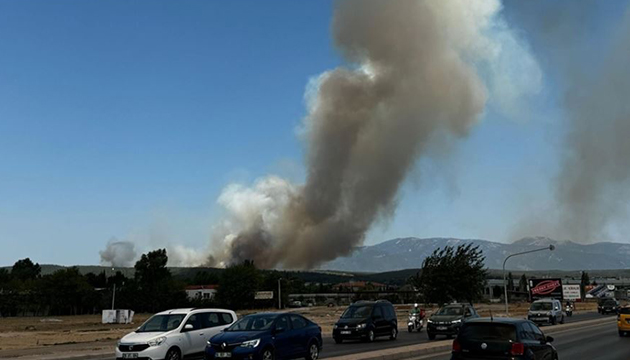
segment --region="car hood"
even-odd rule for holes
[[[435,322],[451,322],[457,320],[462,320],[464,316],[458,315],[432,315],[429,319]]]
[[[352,325],[357,325],[363,323],[365,323],[369,321],[369,318],[363,318],[359,319],[353,318],[349,318],[347,319],[339,319],[336,324],[339,326]]]
[[[219,343],[236,344],[241,343],[245,341],[258,339],[270,333],[267,331],[226,331],[218,334],[214,336],[210,339],[211,343]]]
[[[146,343],[151,340],[170,334],[172,331],[167,332],[133,332],[126,335],[120,340],[121,343],[128,344],[135,344]]]

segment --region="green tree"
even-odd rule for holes
[[[26,259],[19,260],[14,264],[11,271],[11,275],[13,278],[21,281],[32,280],[36,279],[41,273],[41,268],[38,263],[34,263],[28,258],[24,258]]]
[[[581,276],[580,291],[581,289],[582,299],[584,299],[586,295],[585,287],[590,284],[590,281],[589,276],[587,272],[582,272]]]
[[[56,270],[53,274],[42,276],[41,287],[43,303],[49,307],[48,313],[54,315],[77,315],[87,313],[93,313],[98,304],[98,299],[93,287],[89,284],[87,280],[79,271],[75,266],[71,268]]]
[[[456,248],[448,246],[436,249],[429,257],[425,258],[416,286],[422,293],[428,302],[441,304],[455,300],[468,302],[472,303],[483,298],[483,291],[486,280],[487,271],[484,265],[484,257],[479,247],[472,244],[460,245]]]
[[[221,275],[217,292],[217,301],[224,306],[228,306],[233,309],[246,309],[255,307],[256,304],[254,299],[255,293],[258,289],[261,282],[261,277],[259,272],[252,261],[247,260],[240,264],[231,266],[225,269]]]
[[[522,274],[522,275],[519,281],[519,292],[527,292],[527,278],[525,274]]]
[[[183,284],[176,282],[172,277],[169,269],[166,267],[168,260],[166,249],[159,249],[142,255],[135,265],[135,281],[138,293],[138,302],[134,310],[157,312],[168,308],[184,306],[188,304],[185,293],[183,290]]]

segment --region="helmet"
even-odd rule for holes
[[[419,306],[418,303],[415,303],[414,306],[416,308]]]

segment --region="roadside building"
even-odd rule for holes
[[[185,289],[188,299],[193,300],[212,300],[215,296],[217,291],[218,285],[193,285],[191,286],[187,286]]]

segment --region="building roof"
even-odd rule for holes
[[[185,290],[216,290],[218,287],[218,285],[193,285],[189,286],[186,286]]]

